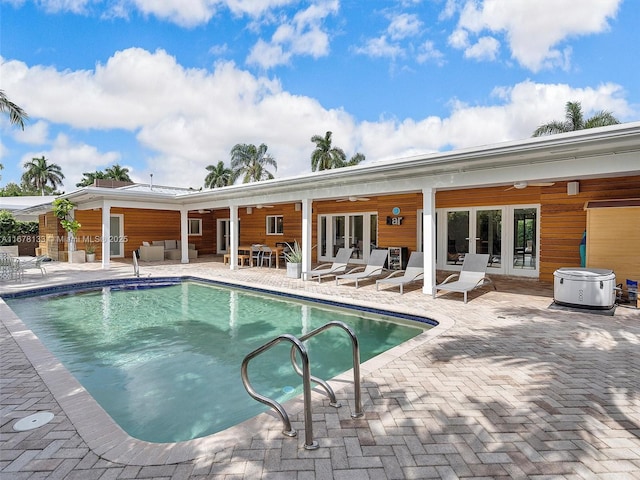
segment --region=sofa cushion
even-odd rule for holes
[[[164,241],[152,241],[152,245],[155,246],[163,246],[164,248]]]
[[[165,249],[177,249],[177,241],[175,240],[165,240],[164,243]]]
[[[150,246],[149,242],[145,241],[143,241],[142,244],[144,246]]]

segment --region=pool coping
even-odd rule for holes
[[[31,289],[27,291],[3,295],[0,299],[0,319],[27,357],[81,437],[95,454],[102,458],[119,464],[135,466],[173,464],[213,455],[235,445],[240,437],[248,438],[259,437],[267,424],[282,422],[272,411],[265,412],[225,430],[208,436],[182,442],[170,443],[154,443],[136,439],[127,434],[109,415],[52,353],[42,344],[38,338],[7,305],[2,297],[13,298],[24,296],[26,292],[54,291],[58,292],[81,286],[111,286],[141,280],[134,277],[117,279],[63,284],[52,287]],[[154,277],[150,283],[157,283],[171,279],[177,281],[199,281],[234,288],[241,288],[263,293],[281,295],[301,300],[359,309],[371,312],[387,312],[406,317],[419,317],[401,309],[379,309],[362,302],[344,300],[337,302],[329,296],[320,294],[308,295],[277,288],[263,289],[241,282],[218,281],[189,275],[172,277]],[[439,336],[454,326],[455,322],[448,316],[440,313],[430,318],[438,324],[419,335],[361,364],[360,371],[363,378],[391,362]],[[329,380],[337,393],[353,383],[353,369],[349,370]],[[288,414],[292,416],[302,411],[303,403],[300,396],[283,403]],[[314,390],[312,402],[327,397]]]

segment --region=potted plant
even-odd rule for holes
[[[81,227],[81,224],[70,215],[75,205],[67,199],[57,198],[52,203],[54,213],[59,220],[62,228],[68,232],[69,236],[69,263],[84,263],[85,259],[85,251],[83,250],[75,251],[75,239],[78,231]]]
[[[86,261],[90,263],[94,262],[95,260],[95,255],[96,247],[94,243],[90,240],[88,240],[85,244],[86,257]]]
[[[293,246],[287,243],[288,250],[283,253],[286,262],[287,268],[287,278],[300,278],[302,271],[302,250],[300,246],[295,240]]]

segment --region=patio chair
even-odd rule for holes
[[[22,280],[22,271],[20,267],[20,262],[18,258],[13,257],[8,253],[4,252],[0,252],[0,280]]]
[[[251,266],[258,266],[261,264],[262,254],[262,245],[260,244],[253,244],[251,247],[251,255],[250,262],[249,262]]]
[[[333,276],[345,273],[347,268],[348,262],[353,252],[353,248],[341,247],[336,254],[335,261],[331,264],[325,264],[319,265],[311,271],[306,272],[302,272],[302,279],[307,280],[310,278],[317,278],[320,284],[322,278],[328,276]]]
[[[261,258],[260,262],[261,266],[264,266],[265,261],[268,261],[268,266],[271,267],[272,265],[273,251],[270,247],[266,246],[262,246],[261,251]]]
[[[388,250],[384,249],[373,249],[370,255],[367,265],[362,267],[357,267],[345,274],[339,275],[336,276],[336,285],[339,285],[339,280],[341,279],[349,281],[355,281],[356,290],[359,286],[359,281],[380,276],[384,271],[384,266],[386,262],[388,254]]]
[[[397,270],[387,277],[376,281],[376,290],[379,290],[379,286],[382,284],[387,284],[393,286],[399,286],[400,294],[403,294],[403,289],[404,285],[420,280],[424,279],[424,267],[423,252],[412,252],[410,256],[405,270]]]
[[[19,265],[23,274],[25,270],[33,269],[40,270],[42,276],[46,275],[46,270],[43,265],[43,262],[47,261],[48,256],[37,256],[30,260],[20,261]]]
[[[435,286],[433,290],[433,298],[436,298],[437,291],[440,290],[463,293],[464,295],[464,303],[467,304],[467,296],[468,292],[491,283],[495,291],[496,288],[492,281],[486,276],[486,272],[489,261],[490,254],[474,254],[466,253],[461,270],[458,274],[453,274],[448,277],[441,283]]]

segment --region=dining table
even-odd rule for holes
[[[252,245],[242,245],[238,246],[238,252],[246,252],[247,255],[251,255],[252,250],[253,246],[257,245],[264,246],[268,246],[272,251],[275,257],[275,265],[276,269],[279,269],[279,259],[286,247],[280,246],[275,246],[259,244],[254,244]],[[249,260],[249,264],[251,265],[251,260]]]

